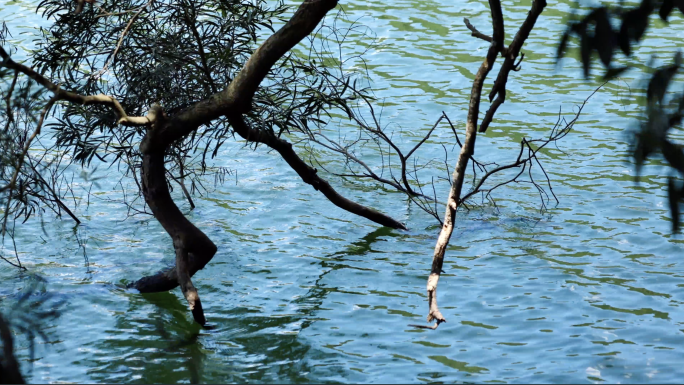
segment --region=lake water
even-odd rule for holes
[[[226,146],[216,162],[238,172],[207,195],[196,198],[193,212],[179,196],[181,208],[220,248],[215,258],[193,280],[202,297],[212,330],[201,330],[194,324],[179,290],[144,296],[121,288],[124,284],[173,262],[173,249],[165,232],[152,217],[126,217],[115,171],[100,169],[88,203],[85,198],[92,182],[76,178],[77,213],[85,222],[75,229],[71,220],[33,219],[17,230],[17,247],[23,264],[48,280],[47,290],[66,300],[61,317],[45,326],[50,343],[39,343],[34,362],[29,363],[27,343],[19,338],[18,353],[29,382],[176,383],[198,377],[201,382],[621,382],[680,382],[684,375],[684,301],[683,237],[671,233],[665,188],[668,171],[656,160],[642,171],[641,185],[634,184],[634,169],[627,154],[627,129],[638,114],[637,95],[643,72],[633,71],[605,86],[589,102],[573,132],[542,156],[561,204],[540,215],[537,193],[519,184],[495,192],[499,211],[490,206],[458,215],[439,288],[440,307],[448,322],[435,331],[411,329],[407,324],[424,323],[427,310],[425,287],[438,230],[435,220],[395,193],[371,184],[359,184],[330,177],[331,183],[346,195],[408,223],[409,231],[388,230],[336,208],[298,178],[276,154],[246,149],[239,143]],[[382,45],[366,57],[378,96],[387,103],[382,119],[401,132],[401,145],[407,149],[430,128],[444,110],[462,132],[472,79],[487,50],[487,43],[472,37],[461,20],[466,17],[483,32],[490,32],[486,1],[410,1],[374,2],[342,1],[350,19],[357,19],[376,33]],[[564,59],[562,72],[555,68],[555,49],[572,1],[550,2],[525,46],[522,71],[511,74],[507,99],[486,135],[479,137],[475,154],[483,161],[515,159],[520,139],[545,136],[554,124],[560,107],[566,117],[601,83],[583,80],[577,59]],[[677,12],[669,27],[655,20],[633,62],[645,64],[650,54],[669,60],[677,48],[684,48],[684,20]],[[19,0],[0,5],[0,19],[7,21],[17,44],[29,49],[37,27],[50,25],[33,12],[38,2]],[[29,275],[1,263],[2,294],[7,304],[29,282]],[[530,1],[504,1],[508,41],[527,13]],[[440,142],[453,146],[453,134],[442,124],[420,154],[425,159],[443,152]],[[436,193],[444,200],[448,187],[442,184]],[[487,94],[499,67],[495,68],[485,88]],[[6,244],[2,255],[11,255],[11,244]],[[453,168],[458,149],[449,156]]]

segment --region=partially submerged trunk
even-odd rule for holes
[[[510,71],[515,70],[520,63],[515,63],[524,42],[534,26],[538,17],[546,6],[546,0],[535,0],[532,6],[527,18],[520,28],[509,47],[505,47],[504,40],[504,23],[501,5],[499,0],[489,0],[492,19],[493,33],[492,37],[487,36],[474,29],[466,19],[465,23],[475,36],[491,43],[486,58],[480,66],[473,82],[466,124],[466,135],[453,175],[442,227],[434,251],[431,271],[427,283],[427,292],[429,307],[427,322],[436,321],[432,327],[417,326],[423,328],[437,329],[438,325],[446,320],[439,310],[437,303],[437,286],[443,267],[445,253],[454,228],[457,211],[461,203],[461,195],[467,165],[473,155],[478,131],[479,108],[484,82],[494,63],[499,53],[506,57],[489,97],[490,102],[497,96],[484,118],[479,132],[484,132],[492,120],[494,114],[500,105],[505,101],[506,85]]]
[[[159,138],[156,134],[158,125],[165,123],[165,119],[158,118],[148,131],[140,147],[143,158],[141,172],[142,190],[146,202],[152,211],[155,217],[171,237],[176,255],[176,265],[151,276],[145,277],[131,285],[141,292],[151,292],[168,291],[180,285],[195,320],[203,326],[206,322],[200,300],[191,278],[196,272],[204,267],[213,257],[217,250],[216,245],[199,229],[184,216],[171,197],[166,176],[166,170],[164,164],[166,147],[158,145]],[[157,116],[163,116],[163,112],[159,112]]]
[[[143,292],[167,291],[180,286],[196,322],[204,325],[206,321],[198,293],[190,278],[211,260],[217,251],[216,245],[199,229],[184,216],[171,198],[164,163],[167,149],[175,142],[182,139],[202,125],[222,116],[226,116],[235,132],[249,142],[263,143],[277,151],[302,180],[324,194],[331,202],[341,208],[385,226],[400,229],[407,229],[403,224],[386,215],[345,198],[333,189],[331,185],[317,174],[317,170],[306,164],[292,148],[292,144],[267,131],[249,127],[242,115],[250,110],[254,94],[272,66],[293,47],[312,32],[326,13],[337,5],[337,0],[306,0],[302,4],[286,25],[265,41],[254,53],[231,83],[222,91],[176,115],[167,118],[160,106],[154,106],[148,115],[147,132],[140,146],[140,151],[143,157],[141,174],[143,195],[154,215],[172,239],[176,256],[176,264],[154,275],[143,278],[129,285]]]

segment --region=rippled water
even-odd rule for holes
[[[371,185],[360,185],[331,178],[334,185],[349,196],[409,223],[410,231],[389,231],[338,209],[305,184],[274,154],[229,145],[220,157],[221,164],[237,171],[236,181],[223,184],[206,196],[196,198],[193,212],[179,199],[190,218],[220,246],[217,256],[195,279],[213,329],[197,331],[179,291],[143,296],[121,289],[122,285],[173,261],[171,244],[162,228],[149,217],[126,218],[122,206],[108,200],[121,197],[113,179],[100,180],[89,203],[79,200],[77,212],[86,221],[76,229],[70,221],[31,222],[20,230],[17,247],[29,270],[48,278],[48,289],[67,301],[62,316],[46,328],[51,343],[40,344],[28,378],[31,382],[188,382],[196,372],[202,382],[567,382],[680,382],[684,371],[681,365],[684,336],[682,236],[671,236],[664,187],[666,171],[655,164],[644,168],[641,186],[633,183],[634,170],[626,155],[628,139],[625,130],[637,114],[636,100],[641,73],[636,70],[607,85],[591,99],[573,132],[543,157],[561,204],[542,215],[535,192],[517,185],[497,192],[498,213],[492,207],[459,214],[440,283],[439,300],[447,322],[436,331],[413,330],[406,325],[423,322],[426,314],[425,285],[438,228],[431,217],[405,202],[402,196]],[[392,1],[391,5],[356,0],[343,2],[349,17],[369,26],[383,44],[366,58],[379,95],[387,104],[382,118],[402,131],[406,148],[430,128],[442,110],[462,129],[472,80],[488,45],[470,36],[461,19],[467,17],[483,31],[489,31],[486,2]],[[547,135],[561,107],[566,116],[599,85],[598,80],[584,82],[576,59],[564,59],[562,72],[555,69],[555,47],[572,2],[550,3],[524,47],[523,71],[514,74],[508,85],[508,97],[487,134],[478,138],[477,156],[484,161],[514,158],[521,138]],[[665,59],[684,44],[684,22],[678,13],[668,27],[658,21],[637,53],[641,64],[652,54]],[[37,1],[14,1],[0,6],[0,17],[8,22],[16,43],[30,49],[36,26],[48,24],[33,13]],[[3,297],[25,286],[28,277],[0,263]],[[527,15],[529,1],[505,1],[508,35]],[[454,143],[448,127],[440,128],[422,155],[443,151],[439,143]],[[31,368],[25,342],[18,346],[24,369]],[[88,189],[91,183],[79,181],[76,190]]]

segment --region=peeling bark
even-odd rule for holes
[[[445,252],[452,234],[463,183],[467,165],[470,158],[473,154],[477,132],[477,123],[481,94],[484,82],[495,61],[498,50],[496,44],[492,41],[487,57],[480,66],[473,83],[466,127],[466,135],[456,166],[452,175],[452,183],[447,202],[447,206],[441,230],[434,251],[431,272],[428,279],[427,288],[429,307],[429,312],[427,318],[428,322],[436,321],[435,327],[446,320],[438,309],[436,295],[437,286],[442,269]]]

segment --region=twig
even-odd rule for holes
[[[121,34],[115,49],[104,64],[104,67],[90,77],[94,79],[97,79],[106,72],[109,66],[115,59],[122,44],[125,37],[129,31],[133,23],[142,12],[146,8],[155,0],[149,0],[146,4],[139,9],[131,18]]]
[[[489,95],[490,102],[494,100],[494,96],[498,94],[498,98],[493,103],[487,112],[479,129],[480,133],[485,132],[491,122],[496,111],[505,100],[506,92],[506,86],[509,74],[513,70],[517,71],[522,60],[522,56],[516,65],[515,60],[519,54],[523,44],[529,35],[543,9],[546,7],[546,0],[535,0],[527,17],[519,29],[509,47],[501,52],[505,58],[496,80]],[[495,31],[497,30],[496,23],[494,23]]]
[[[183,179],[180,180],[175,177],[167,170],[167,174],[175,181],[179,184],[182,189],[183,192],[190,205],[191,209],[195,209],[195,205],[187,189],[182,180]]]
[[[486,35],[482,33],[475,27],[471,24],[468,18],[464,18],[463,20],[467,28],[472,32],[471,35],[472,36],[476,37],[491,43],[494,39],[490,36]]]
[[[474,154],[474,150],[482,90],[486,78],[493,66],[498,54],[504,51],[504,25],[502,9],[499,0],[489,0],[494,35],[485,59],[478,69],[472,86],[466,123],[466,135],[453,175],[453,180],[447,201],[443,224],[435,246],[430,274],[427,281],[427,295],[429,310],[427,318],[428,323],[434,321],[438,324],[447,321],[438,308],[436,291],[442,270],[446,250],[454,228],[456,213],[460,199],[468,162]],[[546,0],[535,0],[525,22],[518,32],[513,42],[514,46],[505,50],[507,61],[511,55],[510,51],[516,52],[514,58],[528,35],[538,16],[546,5]]]
[[[32,142],[40,133],[45,117],[56,101],[56,97],[52,97],[48,102],[42,112],[35,130],[26,142],[22,151],[22,152],[17,160],[15,171],[10,181],[7,185],[0,188],[0,192],[4,192],[5,190],[9,190],[2,226],[2,235],[4,236],[6,230],[6,226],[13,190],[27,154]]]

